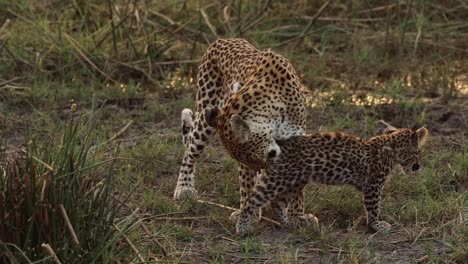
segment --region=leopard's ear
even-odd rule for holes
[[[214,128],[216,128],[217,124],[217,122],[216,122],[219,111],[218,107],[209,107],[205,109],[205,119],[208,124],[209,125]]]
[[[427,139],[428,133],[428,132],[427,128],[423,127],[418,129],[417,128],[416,132],[418,140],[418,147],[422,147],[425,143]]]
[[[397,130],[397,128],[389,124],[383,120],[378,120],[377,123],[380,126],[378,130],[378,134],[389,134]]]
[[[230,120],[230,124],[233,131],[233,133],[235,137],[241,144],[246,143],[249,139],[251,135],[251,132],[249,126],[241,116],[237,114],[232,115],[232,116]]]

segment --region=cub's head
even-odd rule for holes
[[[426,141],[428,134],[428,130],[424,127],[417,129],[410,129],[406,128],[398,129],[394,127],[390,126],[384,130],[385,135],[387,135],[391,142],[392,149],[395,153],[398,162],[402,167],[405,173],[409,175],[413,175],[420,171],[422,167],[421,160],[421,156],[422,148]]]
[[[257,170],[265,167],[266,161],[269,155],[278,155],[280,150],[278,146],[271,136],[271,128],[269,124],[262,124],[257,120],[249,120],[243,117],[242,114],[233,110],[229,101],[221,110],[216,107],[205,109],[205,119],[210,126],[216,129],[224,146],[230,155],[235,159],[246,165],[252,169]]]

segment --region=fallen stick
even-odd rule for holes
[[[240,209],[235,208],[220,204],[208,201],[204,201],[204,200],[197,199],[196,201],[200,203],[205,204],[213,205],[226,209],[233,211],[236,211]],[[278,222],[269,218],[263,216],[260,218],[266,222],[268,222],[277,226],[281,226],[282,225]]]
[[[161,243],[159,242],[157,238],[153,238],[153,236],[149,229],[148,229],[144,223],[141,223],[141,226],[142,228],[149,237],[152,238],[152,242],[153,241],[159,246],[162,253],[165,258],[167,258],[168,255],[165,249]],[[156,260],[159,261],[159,259]]]
[[[142,263],[146,263],[145,259],[143,257],[140,252],[127,236],[114,224],[113,226],[117,231],[122,233],[122,235],[126,241],[130,246],[137,256]]]
[[[108,142],[113,141],[115,139],[125,132],[134,122],[133,120],[130,120],[125,126],[110,138],[105,142]]]

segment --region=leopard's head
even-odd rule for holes
[[[271,138],[271,132],[263,126],[252,120],[248,120],[241,115],[243,114],[232,110],[228,102],[221,110],[216,107],[205,109],[205,119],[210,126],[216,129],[224,146],[230,155],[232,157],[242,163],[255,170],[261,169],[265,167],[266,161],[269,156],[279,154],[279,148],[275,141]]]
[[[422,148],[426,141],[428,134],[428,130],[423,127],[418,129],[410,129],[406,128],[398,129],[394,128],[388,130],[384,133],[388,134],[392,141],[392,147],[395,152],[397,162],[401,165],[405,173],[409,175],[413,175],[420,171],[422,167],[421,156]]]

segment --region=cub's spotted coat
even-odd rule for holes
[[[367,212],[368,227],[375,231],[390,229],[390,224],[379,220],[380,203],[382,190],[394,166],[400,164],[406,174],[414,174],[421,169],[421,148],[426,139],[428,132],[426,128],[414,129],[397,129],[389,126],[385,135],[376,136],[365,140],[343,133],[336,132],[316,133],[303,136],[295,136],[288,139],[276,141],[281,148],[281,154],[268,160],[265,172],[260,178],[241,211],[236,228],[237,232],[244,233],[250,229],[252,211],[254,212],[269,202],[273,204],[274,211],[284,225],[303,223],[311,219],[315,220],[314,216],[304,214],[303,207],[287,211],[292,197],[296,197],[301,194],[305,185],[310,181],[325,184],[350,184],[363,192],[365,205]],[[240,135],[246,131],[238,131]],[[245,129],[249,130],[246,124]]]

